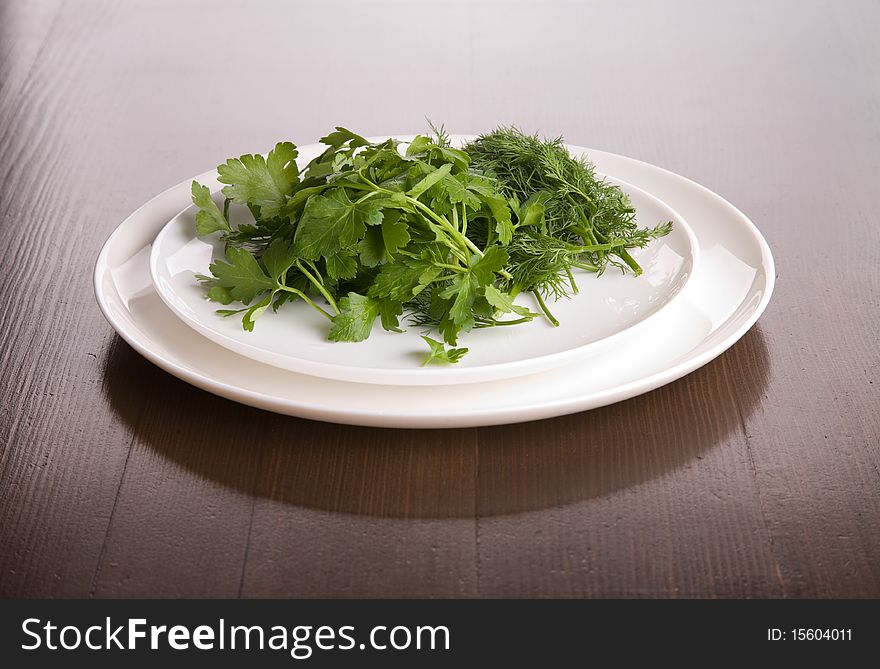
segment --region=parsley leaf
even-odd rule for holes
[[[477,279],[480,285],[486,285],[490,283],[495,279],[494,274],[500,272],[504,267],[508,260],[508,254],[503,248],[496,246],[492,246],[486,250],[481,258],[473,255],[472,262],[471,271]]]
[[[385,248],[381,228],[375,226],[368,229],[364,237],[358,244],[359,255],[361,263],[367,267],[374,267],[385,262],[386,258]]]
[[[406,156],[413,156],[425,153],[430,147],[434,146],[433,140],[427,136],[417,135],[410,143],[406,151]]]
[[[401,332],[399,325],[399,317],[403,311],[403,305],[389,300],[379,300],[379,311],[382,327],[386,330],[397,332]]]
[[[235,203],[258,208],[261,217],[274,218],[280,215],[288,197],[292,195],[299,180],[295,159],[299,153],[291,142],[279,142],[266,158],[261,155],[244,155],[236,159],[229,159],[225,164],[218,166],[219,181],[228,185],[223,188],[222,192]]]
[[[352,342],[363,341],[369,337],[375,320],[379,313],[379,302],[371,298],[351,291],[348,295],[339,300],[340,313],[333,318],[332,325],[328,334],[328,339],[332,341],[341,341]]]
[[[407,149],[406,156],[414,156],[424,154],[428,154],[432,160],[438,160],[451,165],[458,170],[466,170],[471,159],[466,152],[446,145],[442,145],[433,139],[425,136],[418,135],[412,141]]]
[[[356,276],[358,267],[355,253],[346,249],[340,249],[325,259],[326,267],[328,276],[333,280],[346,279],[350,279]]]
[[[515,304],[512,297],[507,293],[500,290],[493,285],[486,285],[484,293],[486,299],[493,308],[504,313],[515,313],[520,316],[531,318],[539,315],[531,312],[528,308]]]
[[[225,287],[217,285],[211,285],[208,290],[208,298],[213,301],[226,305],[231,304],[235,299],[231,294],[229,289]],[[206,277],[207,281],[203,281],[206,283],[213,283],[215,280]]]
[[[385,214],[381,227],[383,244],[388,257],[393,257],[399,250],[407,245],[411,239],[406,221],[403,220],[401,212],[397,210],[389,210]]]
[[[439,213],[448,213],[453,208],[449,205],[462,204],[472,211],[477,211],[481,206],[481,198],[468,187],[470,181],[468,175],[464,173],[445,176],[432,190],[432,208]]]
[[[517,227],[526,227],[533,226],[545,231],[545,205],[551,196],[545,190],[532,196],[524,203],[519,207]]]
[[[330,256],[340,249],[353,247],[365,234],[367,225],[375,225],[381,223],[383,213],[380,202],[372,200],[352,203],[345,188],[334,188],[321,195],[314,195],[308,200],[294,237],[296,251],[301,257],[314,260],[322,256]]]
[[[319,142],[335,149],[340,147],[344,144],[349,143],[349,147],[356,148],[369,145],[369,142],[361,136],[343,127],[337,126],[334,131],[319,140]]]
[[[479,289],[479,284],[476,277],[471,273],[456,276],[451,283],[440,293],[441,297],[454,300],[449,311],[449,315],[453,323],[466,329],[473,327],[474,319],[471,311]]]
[[[408,196],[416,199],[450,173],[452,165],[447,163],[442,166],[431,171],[410,189],[407,193]]]
[[[257,318],[265,312],[268,307],[269,307],[273,297],[273,293],[269,293],[259,302],[250,307],[244,314],[242,320],[243,328],[247,331],[252,332],[254,328],[254,324]]]
[[[269,245],[262,258],[263,263],[268,273],[269,277],[278,282],[283,283],[287,271],[295,264],[297,257],[292,243],[287,240],[280,239],[274,241]]]
[[[256,295],[275,288],[277,284],[275,280],[267,276],[252,253],[245,249],[231,246],[226,249],[226,261],[216,260],[210,265],[210,269],[216,280],[216,285],[226,290],[229,297],[244,304],[252,302]]]
[[[193,180],[191,188],[192,201],[199,209],[196,215],[195,222],[197,235],[201,237],[218,231],[231,232],[232,230],[228,222],[215,203],[208,188]]]
[[[412,299],[417,292],[420,286],[424,287],[433,277],[423,281],[424,276],[434,273],[434,277],[440,274],[440,269],[434,267],[430,260],[406,257],[401,259],[397,262],[384,265],[371,286],[368,294],[373,297],[382,298],[387,298],[394,302],[405,303]]]
[[[373,226],[367,229],[365,236],[358,244],[361,262],[368,267],[373,267],[388,262],[400,248],[405,247],[410,242],[410,236],[407,224],[399,210],[390,209],[385,211],[381,226]]]
[[[480,195],[480,198],[489,209],[495,222],[494,230],[498,237],[499,242],[504,245],[509,244],[513,237],[514,229],[512,222],[510,207],[505,199],[499,196],[491,195]]]
[[[469,348],[453,348],[447,351],[443,343],[423,335],[422,339],[427,343],[430,348],[430,352],[426,357],[423,366],[430,364],[452,364],[456,363],[468,352]]]

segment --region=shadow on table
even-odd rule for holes
[[[393,517],[440,518],[500,515],[560,506],[630,488],[689,465],[739,430],[760,402],[769,376],[768,352],[760,328],[754,327],[742,340],[719,358],[675,383],[621,403],[565,417],[506,426],[447,430],[399,430],[342,426],[282,416],[240,405],[192,387],[150,364],[119,339],[106,360],[106,393],[115,411],[134,433],[137,444],[206,479],[249,495],[281,503],[334,512]]]

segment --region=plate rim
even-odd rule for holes
[[[460,414],[427,411],[411,414],[390,411],[381,413],[352,407],[342,408],[315,403],[300,399],[294,400],[231,385],[168,359],[144,346],[114,315],[103,294],[102,283],[109,268],[107,259],[123,229],[132,218],[189,183],[182,182],[165,189],[129,214],[111,233],[102,247],[95,264],[93,279],[96,297],[100,310],[117,333],[140,354],[162,369],[195,386],[222,397],[258,408],[314,420],[366,426],[405,428],[454,428],[516,423],[559,416],[603,406],[647,392],[680,378],[711,361],[733,345],[752,327],[765,310],[773,294],[776,276],[774,259],[766,240],[751,220],[741,211],[723,197],[689,178],[653,164],[621,154],[589,148],[592,154],[600,154],[612,159],[622,159],[648,170],[655,170],[709,196],[735,216],[750,232],[760,248],[764,278],[761,298],[737,327],[720,341],[702,352],[688,357],[652,374],[600,390],[550,402],[537,402],[530,404],[527,411],[520,408],[504,411],[493,408],[482,410],[477,407]],[[714,332],[737,317],[735,311],[712,332]],[[300,375],[287,371],[294,379]]]
[[[178,309],[163,287],[158,275],[160,258],[158,241],[171,227],[179,216],[194,205],[188,205],[162,226],[151,245],[149,268],[153,287],[167,308],[180,320],[198,334],[236,354],[275,368],[328,380],[376,385],[410,386],[449,385],[487,382],[520,377],[557,368],[612,344],[620,338],[646,326],[685,294],[700,266],[700,248],[695,234],[685,218],[666,202],[641,187],[612,175],[601,174],[602,178],[608,178],[652,201],[667,212],[684,233],[689,249],[689,256],[684,260],[691,265],[685,279],[664,303],[634,324],[593,341],[560,351],[522,359],[490,364],[427,370],[414,364],[412,369],[360,368],[290,356],[235,339],[205,324]],[[210,170],[193,178],[198,181],[216,182],[217,170]],[[303,151],[318,148],[321,144],[312,144],[301,147]],[[276,361],[281,360],[295,361],[296,366],[289,366]],[[587,154],[588,148],[565,145]],[[391,135],[395,139],[401,139],[401,135]],[[457,139],[467,136],[452,135]]]

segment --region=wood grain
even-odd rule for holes
[[[880,302],[880,188],[880,61],[875,33],[880,7],[875,2],[675,2],[565,3],[462,1],[332,3],[165,1],[131,4],[37,0],[0,3],[0,551],[0,595],[8,597],[513,596],[880,597],[880,346],[876,332]],[[232,155],[268,147],[280,138],[309,143],[337,122],[371,134],[417,131],[427,115],[457,132],[481,131],[504,121],[653,162],[693,178],[729,198],[757,223],[773,248],[778,268],[777,293],[760,323],[726,354],[685,378],[641,397],[595,411],[521,425],[449,431],[378,430],[328,425],[269,414],[208,395],[154,368],[114,335],[94,304],[90,273],[100,245],[122,218],[156,193]],[[304,68],[301,55],[324,53],[330,15],[337,30],[332,55]],[[371,31],[369,68],[351,77],[352,63],[363,63],[363,30]],[[239,48],[259,35],[260,51]]]

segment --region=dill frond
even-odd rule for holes
[[[596,176],[594,166],[586,159],[572,157],[566,149],[562,138],[542,139],[537,135],[530,135],[513,126],[506,126],[481,136],[464,148],[471,157],[471,168],[496,180],[498,189],[508,198],[522,203],[541,192],[550,194],[545,203],[544,230],[541,235],[531,230],[518,230],[509,246],[511,279],[507,288],[515,293],[525,290],[558,297],[570,294],[574,290],[569,275],[572,267],[579,267],[601,273],[610,265],[638,273],[642,271],[625,249],[643,247],[652,240],[670,232],[672,223],[665,223],[651,229],[641,229],[636,224],[635,211],[626,193]]]

